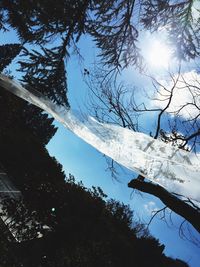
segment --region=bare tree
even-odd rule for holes
[[[156,139],[158,138],[165,142],[184,150],[196,152],[199,150],[200,140],[200,122],[199,118],[200,114],[200,84],[197,73],[193,72],[190,73],[190,79],[181,74],[180,68],[176,76],[169,72],[169,81],[165,84],[160,82],[153,77],[149,77],[151,80],[151,90],[146,91],[132,86],[130,88],[122,83],[118,84],[116,80],[112,80],[108,77],[105,78],[105,73],[98,71],[93,75],[91,74],[86,80],[89,90],[89,96],[88,107],[90,111],[99,121],[113,123],[132,130],[147,133]],[[167,208],[184,218],[184,222],[187,221],[200,233],[200,209],[197,203],[192,200],[185,197],[168,191],[158,184],[151,182],[140,175],[137,178],[133,179],[128,183],[128,187],[150,194],[160,199],[165,206],[160,210],[155,213],[152,219],[159,213],[164,213],[161,217],[165,218],[165,212]],[[117,176],[116,165],[112,160],[108,160],[113,176]],[[149,129],[146,129],[143,121],[145,116],[151,116],[152,125],[149,124]],[[180,226],[180,235],[184,236],[183,223]]]

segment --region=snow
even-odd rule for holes
[[[177,193],[198,201],[200,201],[200,173],[199,169],[200,155],[184,151],[158,140],[152,138],[144,133],[136,132],[121,127],[117,125],[102,123],[99,122],[91,116],[84,116],[78,113],[74,113],[70,110],[62,106],[57,105],[34,90],[28,91],[17,82],[8,78],[7,76],[0,74],[0,85],[12,93],[25,100],[43,109],[51,115],[68,129],[101,152],[127,168],[140,174],[152,181],[161,185],[171,192]]]

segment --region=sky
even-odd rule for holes
[[[113,198],[129,205],[134,211],[135,218],[140,220],[145,223],[149,222],[153,211],[162,207],[161,202],[152,196],[145,194],[137,194],[127,187],[127,183],[137,175],[125,169],[121,173],[119,181],[117,181],[111,177],[111,173],[107,169],[107,165],[105,157],[95,149],[67,130],[56,121],[55,124],[58,128],[58,131],[47,146],[50,155],[55,156],[60,163],[62,164],[66,174],[70,173],[74,175],[77,181],[82,181],[86,187],[96,186],[100,186],[109,198]],[[165,254],[175,258],[179,258],[186,261],[193,267],[199,267],[200,256],[199,249],[195,245],[188,241],[184,240],[179,237],[178,226],[181,221],[179,216],[173,215],[174,225],[168,225],[163,221],[156,217],[149,227],[151,234],[160,240],[165,246]],[[97,52],[93,44],[90,39],[83,37],[79,45],[84,59],[81,66],[79,61],[76,57],[72,57],[67,63],[68,83],[69,91],[68,96],[72,109],[78,109],[85,110],[85,105],[88,95],[88,89],[82,78],[80,68],[92,69]],[[121,78],[128,84],[133,84],[139,88],[150,86],[149,81],[145,76],[141,77],[134,68],[130,68],[123,73]],[[16,39],[15,33],[11,32],[1,36],[0,43],[14,42]],[[151,66],[151,70],[153,69],[157,75],[164,71],[167,63],[161,63],[157,69],[156,65]],[[147,130],[150,127],[149,120],[144,118],[143,125]],[[158,40],[156,40],[157,49],[161,48]],[[153,47],[149,49],[155,49],[153,44],[155,40],[153,37],[151,41]],[[152,38],[149,35],[144,38]],[[165,47],[164,55],[167,52]],[[150,58],[149,63],[153,60]]]
[[[152,211],[162,207],[162,203],[157,199],[147,194],[140,195],[135,193],[131,189],[127,187],[127,184],[136,174],[126,170],[120,175],[119,182],[112,178],[110,173],[107,169],[107,165],[105,157],[94,148],[89,145],[57,123],[55,125],[59,127],[56,134],[49,143],[47,147],[51,155],[55,156],[62,165],[66,173],[72,173],[77,180],[81,180],[86,187],[96,186],[100,186],[109,198],[113,198],[121,201],[128,205],[134,210],[135,218],[140,220],[145,223],[148,223],[152,215]],[[190,242],[180,238],[178,230],[178,226],[182,221],[179,216],[173,215],[173,219],[174,225],[168,225],[163,221],[156,217],[150,225],[149,229],[152,235],[159,239],[161,243],[165,244],[165,251],[166,255],[181,259],[186,261],[193,267],[199,267],[199,263],[200,257],[198,248]],[[88,92],[87,86],[84,82],[80,70],[80,63],[77,58],[72,58],[68,63],[67,69],[68,75],[69,93],[68,95],[72,109],[78,109],[85,111],[85,102],[87,102]],[[97,53],[93,43],[87,38],[82,38],[80,46],[84,61],[82,68],[92,69],[94,60]],[[141,77],[139,73],[132,68],[124,72],[121,78],[128,84],[133,84],[139,88],[149,87],[149,80],[145,77]],[[144,121],[144,127],[148,130],[149,123],[148,118]],[[166,65],[161,62],[161,66],[165,68]],[[157,69],[154,65],[155,73],[157,73]],[[175,246],[171,244],[176,244]]]

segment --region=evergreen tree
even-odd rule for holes
[[[62,104],[69,107],[69,105],[66,94],[67,90],[67,85],[65,71],[65,66],[64,61],[62,57],[62,47],[58,47],[50,49],[45,48],[41,48],[42,52],[37,52],[39,51],[34,50],[30,53],[27,49],[23,49],[23,53],[22,56],[24,56],[28,59],[25,61],[19,61],[20,65],[20,72],[25,73],[22,80],[29,88],[29,86],[35,89],[45,95],[50,99],[60,105]]]
[[[13,267],[17,258],[18,265],[38,267],[42,265],[47,266],[77,266],[83,267],[86,266],[111,266],[115,267],[120,266],[139,266],[143,267],[150,266],[162,266],[167,267],[189,266],[183,262],[166,257],[163,252],[164,248],[156,239],[146,234],[143,226],[139,225],[140,232],[135,228],[127,224],[127,220],[132,223],[132,214],[129,207],[113,200],[108,202],[102,199],[101,193],[97,195],[98,189],[91,191],[84,188],[82,184],[76,184],[72,177],[64,183],[66,184],[62,188],[54,185],[54,193],[49,189],[39,193],[43,195],[45,202],[41,201],[41,198],[35,200],[37,203],[34,208],[35,214],[37,211],[37,220],[43,225],[46,219],[51,230],[47,233],[43,232],[43,237],[13,244],[14,252],[14,256],[7,262],[5,259],[3,267]],[[15,226],[19,231],[24,228],[30,213],[23,213],[21,208],[20,213],[15,215]],[[40,229],[37,224],[31,231],[37,231]],[[13,208],[8,205],[7,208],[13,213]],[[4,237],[4,245],[9,245]],[[6,254],[11,253],[9,248]],[[21,230],[21,234],[26,233]],[[31,201],[26,198],[27,202]]]
[[[183,263],[168,260],[162,255],[163,247],[155,240],[151,241],[145,237],[138,242],[130,227],[129,212],[126,214],[127,209],[118,203],[113,202],[105,204],[100,198],[73,183],[65,183],[65,177],[61,170],[61,166],[54,159],[50,158],[44,147],[55,132],[52,122],[48,117],[39,110],[21,102],[15,102],[9,96],[6,103],[4,93],[0,96],[1,106],[0,120],[2,127],[0,133],[0,144],[1,156],[0,160],[12,175],[14,180],[24,194],[26,204],[31,211],[37,211],[37,215],[42,224],[49,224],[54,231],[50,234],[39,240],[34,241],[36,245],[30,242],[17,246],[18,265],[31,266],[103,266],[128,266],[135,263],[141,266],[156,266],[178,266]],[[106,1],[92,0],[74,1],[62,0],[57,3],[52,0],[45,1],[31,0],[2,0],[0,4],[0,30],[10,27],[16,31],[20,40],[24,47],[19,70],[22,74],[22,80],[27,87],[31,86],[48,96],[53,101],[68,107],[65,60],[70,54],[70,49],[77,44],[82,34],[88,33],[95,41],[97,46],[100,50],[101,59],[104,64],[117,69],[133,64],[139,66],[141,59],[137,45],[138,31],[133,22],[133,17],[136,1],[128,0],[115,1],[115,0]],[[194,1],[182,1],[177,6],[169,1],[143,1],[142,6],[142,22],[145,28],[157,30],[164,21],[173,42],[178,31],[178,57],[186,59],[193,58],[199,55],[199,20],[193,24],[192,6]],[[1,64],[0,62],[0,71],[4,70],[15,56],[19,55],[22,46],[17,44],[0,46]],[[29,50],[25,44],[34,45],[36,49]],[[12,266],[12,263],[3,262],[4,266]],[[149,253],[149,243],[154,253]],[[148,265],[143,259],[149,258]],[[10,251],[6,245],[4,251]],[[181,10],[180,16],[176,14]],[[27,113],[34,115],[28,117]],[[176,28],[173,23],[177,23]]]
[[[135,265],[143,267],[150,266],[182,266],[174,260],[166,258],[163,252],[164,246],[160,245],[159,241],[149,236],[141,225],[133,227],[132,219],[133,215],[128,206],[112,200],[106,202],[105,195],[99,187],[88,191],[81,183],[76,184],[73,176],[66,177],[62,171],[62,167],[54,158],[50,157],[44,145],[34,133],[32,123],[27,127],[27,117],[23,118],[24,106],[20,100],[6,92],[1,90],[5,95],[0,98],[2,110],[0,119],[2,127],[0,134],[0,161],[15,184],[21,191],[23,196],[23,202],[10,199],[3,200],[2,215],[10,217],[9,226],[15,233],[19,240],[27,240],[20,243],[9,243],[6,238],[6,232],[0,227],[1,234],[0,242],[2,253],[0,257],[2,267],[27,266],[31,267],[47,266],[51,267],[56,266],[85,267],[102,266],[117,267]],[[39,233],[44,235],[40,238],[35,238]],[[5,109],[8,116],[5,116]],[[40,133],[39,129],[35,132]],[[48,227],[49,231],[44,229]]]
[[[57,129],[53,124],[54,119],[49,117],[48,115],[43,112],[38,108],[32,105],[23,102],[23,111],[21,115],[20,115],[22,120],[24,121],[25,125],[30,132],[34,135],[41,144],[45,145],[49,144],[48,143],[54,135],[56,133]]]
[[[0,46],[0,72],[2,72],[11,62],[20,52],[22,47],[20,44],[5,44]]]
[[[0,132],[0,133],[3,142],[4,137],[5,139],[14,131],[18,132],[19,135],[23,135],[27,132],[31,133],[37,140],[41,144],[46,145],[53,136],[57,129],[53,124],[53,119],[48,117],[48,115],[38,108],[32,105],[28,104],[22,100],[12,95],[1,88],[0,93],[0,121],[2,126]]]
[[[142,3],[143,8],[141,21],[145,28],[151,31],[157,31],[163,27],[168,34],[169,38],[169,42],[175,47],[174,52],[174,56],[177,58],[187,60],[194,59],[200,55],[200,44],[199,46],[200,34],[199,30],[200,22],[199,18],[200,14],[200,11],[197,4],[198,1],[193,0],[187,1],[181,1],[159,0],[145,0],[143,4]]]
[[[132,64],[138,67],[142,67],[142,59],[138,45],[138,38],[139,34],[137,22],[139,22],[139,27],[153,31],[157,31],[164,26],[174,48],[174,55],[180,59],[193,59],[199,55],[199,20],[197,19],[199,11],[195,6],[195,1],[182,1],[175,3],[169,1],[144,1],[140,2],[130,0],[110,1],[89,0],[75,1],[62,0],[58,3],[52,0],[45,1],[33,0],[28,0],[25,2],[21,0],[2,0],[0,4],[0,28],[10,27],[15,30],[20,40],[24,47],[23,57],[20,61],[21,66],[19,70],[23,72],[23,76],[22,80],[29,85],[33,86],[41,92],[44,93],[57,103],[70,107],[67,98],[66,68],[64,62],[69,57],[72,47],[76,50],[79,39],[84,34],[90,35],[99,49],[102,64],[107,65],[110,69],[119,70]],[[4,54],[7,54],[8,48],[16,55],[19,50],[20,45],[8,45]],[[34,50],[29,50],[28,45],[25,49],[26,44],[34,46]]]

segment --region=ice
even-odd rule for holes
[[[200,155],[184,151],[158,140],[156,140],[145,134],[138,132],[134,132],[116,125],[97,122],[97,120],[90,116],[84,116],[78,113],[74,113],[63,106],[59,106],[40,94],[34,90],[28,91],[16,81],[12,80],[6,76],[1,74],[0,77],[0,86],[1,86],[19,97],[41,108],[52,116],[75,134],[104,154],[108,156],[125,167],[142,175],[148,179],[164,187],[171,192],[177,193],[198,201],[200,201],[200,171],[199,169]]]

